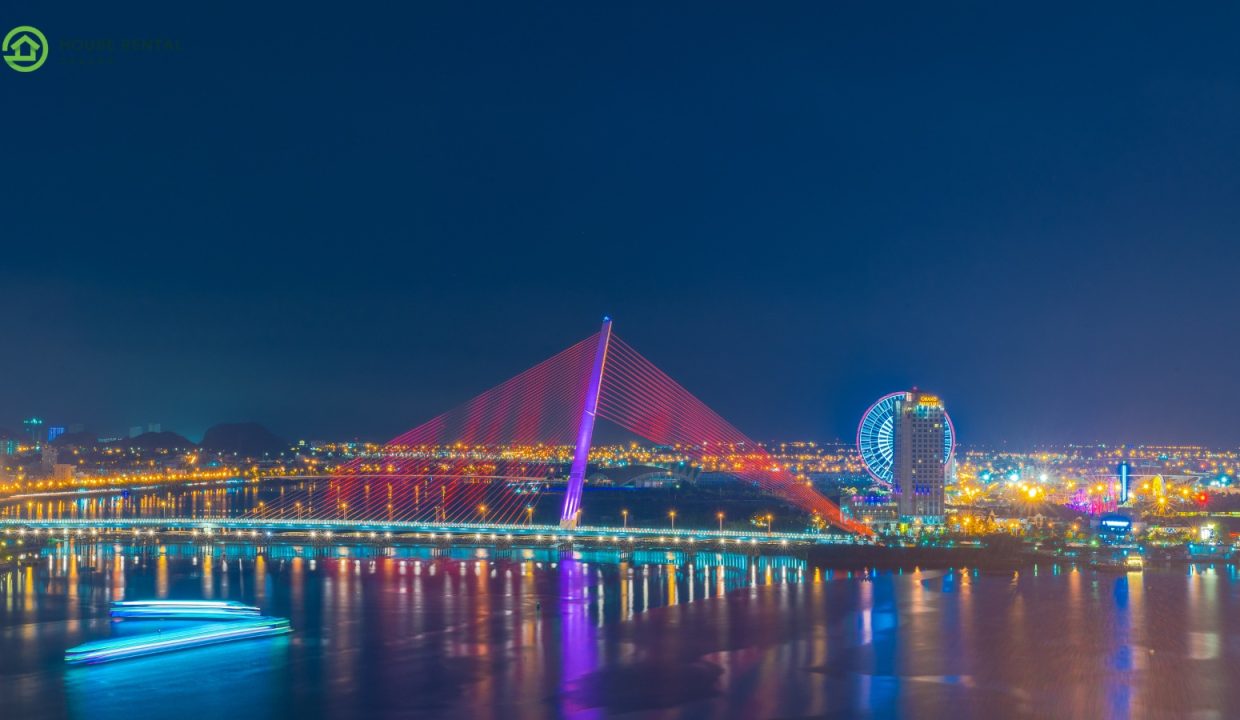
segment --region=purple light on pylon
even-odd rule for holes
[[[586,398],[579,424],[573,460],[570,471],[567,490],[561,516],[561,527],[572,528],[576,526],[592,437],[598,407],[600,390],[611,334],[612,320],[605,316],[600,334],[593,367],[586,389]]]

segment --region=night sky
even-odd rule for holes
[[[153,421],[196,438],[213,422],[259,420],[286,437],[387,439],[594,332],[603,313],[614,315],[618,334],[743,430],[757,438],[849,439],[870,400],[913,384],[943,395],[963,443],[1024,447],[1053,442],[1193,442],[1240,445],[1237,301],[1240,214],[1240,4],[1177,5],[1175,16],[1134,4],[884,3],[394,3],[380,11],[344,4],[53,3],[9,0],[0,11],[0,25],[35,24],[53,45],[45,67],[24,75],[0,65],[4,170],[0,175],[0,427],[14,428],[29,414],[106,433]],[[166,49],[123,50],[130,39],[169,40]],[[113,52],[82,49],[110,39]]]

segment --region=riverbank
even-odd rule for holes
[[[855,570],[865,569],[964,568],[1005,571],[1019,569],[1044,559],[1009,547],[908,547],[819,545],[808,548],[807,559],[811,565],[836,569]]]

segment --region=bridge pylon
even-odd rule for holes
[[[572,530],[577,527],[580,514],[582,493],[597,412],[603,376],[612,333],[612,322],[609,317],[605,317],[599,334],[599,338],[591,373],[585,388],[585,401],[579,423],[574,452],[560,523],[561,528]]]

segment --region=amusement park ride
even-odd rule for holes
[[[897,392],[882,396],[864,413],[857,432],[857,447],[867,471],[874,480],[890,489],[893,485],[895,452],[895,416],[898,400],[904,399],[909,393]],[[948,464],[955,450],[955,431],[951,419],[944,410],[945,417],[943,464]]]

